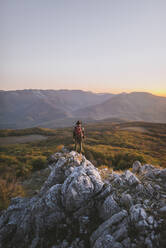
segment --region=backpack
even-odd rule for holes
[[[80,126],[75,126],[75,135],[78,137],[82,137],[83,135],[82,131],[82,127]]]

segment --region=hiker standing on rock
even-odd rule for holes
[[[82,142],[84,138],[84,129],[81,124],[81,121],[78,120],[76,123],[76,124],[73,131],[73,138],[75,142],[75,151],[77,151],[77,145],[79,145],[79,150],[81,154],[82,150]]]

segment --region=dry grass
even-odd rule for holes
[[[125,172],[122,170],[114,170],[114,173],[120,175],[121,175]]]
[[[8,207],[9,203],[10,203],[10,199],[17,196],[25,196],[25,193],[22,186],[17,182],[16,183],[16,179],[12,178],[13,179],[9,178],[5,179],[0,179],[0,210],[1,210]]]
[[[108,167],[107,165],[100,165],[102,166],[98,167],[100,175],[102,179],[103,180],[107,180],[108,179],[110,174],[112,174],[113,170],[113,169]]]
[[[34,172],[29,178],[22,183],[22,186],[24,190],[26,198],[27,197],[31,197],[40,190],[41,187],[45,181],[48,177],[50,173],[50,169],[47,168],[47,169],[42,170]]]

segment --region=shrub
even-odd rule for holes
[[[18,163],[16,167],[16,176],[18,177],[25,178],[31,173],[32,169],[32,165],[28,163],[24,164],[25,163]]]
[[[0,210],[1,210],[8,207],[9,203],[10,203],[10,199],[13,197],[20,196],[24,196],[25,194],[23,189],[22,186],[17,183],[15,178],[13,178],[11,179],[10,177],[5,179],[0,179]]]
[[[127,169],[131,167],[134,162],[134,161],[138,160],[143,163],[147,162],[146,161],[144,157],[142,155],[129,153],[118,153],[117,155],[116,153],[112,159],[112,164],[113,168],[115,168],[116,170],[123,169],[121,170],[126,169]]]
[[[2,163],[7,165],[16,164],[17,164],[18,161],[16,157],[8,155],[3,155],[3,153],[0,157],[0,165]]]
[[[45,156],[40,156],[35,158],[31,161],[32,169],[34,171],[46,168],[47,161]]]

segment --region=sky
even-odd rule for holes
[[[0,0],[0,90],[31,89],[79,89],[97,92],[110,92],[115,93],[137,91],[144,91],[166,96],[166,4],[166,0],[27,0]]]

